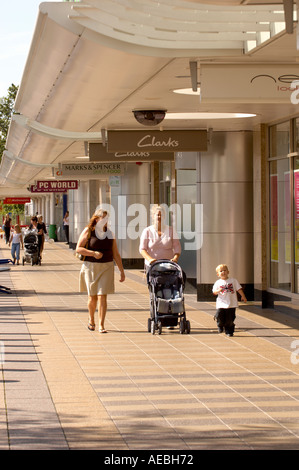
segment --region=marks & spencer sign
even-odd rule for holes
[[[143,131],[108,131],[108,153],[119,152],[149,152],[151,153],[189,151],[207,151],[207,130],[185,130],[169,131],[165,130],[161,131],[154,131],[147,130]]]
[[[124,168],[123,164],[119,163],[99,163],[89,162],[91,163],[77,164],[62,164],[62,169],[59,173],[59,176],[76,176],[81,178],[83,176],[87,176],[89,177],[101,175],[106,175],[110,176],[115,175],[122,175],[124,172]]]

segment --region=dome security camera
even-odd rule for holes
[[[164,119],[166,114],[166,110],[134,110],[133,112],[134,116],[138,123],[139,123],[146,126],[154,126],[160,124]]]

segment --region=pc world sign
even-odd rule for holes
[[[32,192],[65,192],[68,190],[73,190],[78,189],[78,181],[76,180],[47,180],[43,181],[37,181],[36,185],[32,185],[30,188],[31,193]]]

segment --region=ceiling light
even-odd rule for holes
[[[256,115],[257,114],[239,113],[217,113],[201,112],[197,112],[195,113],[168,113],[166,114],[165,119],[178,119],[191,120],[198,119],[196,120],[205,119],[231,119],[238,118],[255,117]]]
[[[182,89],[177,89],[173,90],[174,93],[181,94],[192,95],[196,95],[196,96],[200,95],[200,88],[197,89],[197,91],[193,91],[193,89],[191,88],[184,88]]]

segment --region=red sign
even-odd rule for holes
[[[17,198],[13,197],[11,198],[6,198],[3,200],[3,204],[22,204],[29,203],[31,202],[31,198],[25,197],[21,197]]]
[[[65,189],[60,189],[58,188],[49,190],[51,189],[38,188],[36,185],[31,185],[30,188],[30,192],[33,193],[43,193],[54,192],[65,193],[68,191]]]
[[[54,192],[61,191],[78,189],[78,181],[76,180],[48,180],[50,181],[44,180],[46,181],[37,181],[36,185],[37,189],[41,190],[45,192]]]

